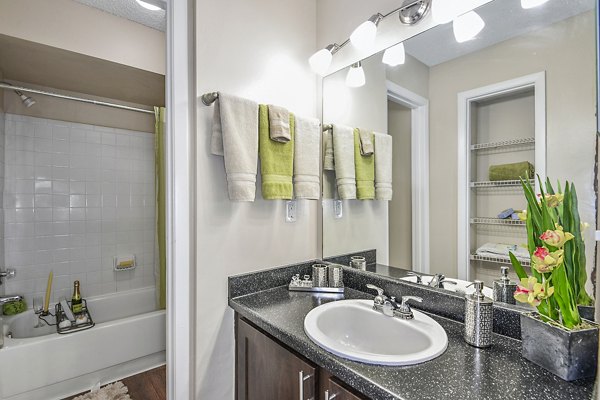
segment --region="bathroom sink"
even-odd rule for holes
[[[304,329],[308,337],[318,345],[328,351],[341,357],[370,364],[399,366],[416,364],[436,358],[445,351],[448,341],[446,332],[435,320],[423,313],[413,309],[414,319],[406,320],[386,316],[372,308],[373,300],[341,300],[322,305],[310,311],[304,319]]]
[[[468,287],[472,282],[467,281],[458,279],[450,278],[445,278],[445,281],[455,282],[457,284],[446,284],[444,287],[445,290],[456,292],[460,294],[471,294],[475,292],[473,286]],[[493,298],[493,289],[485,286],[483,290],[483,293],[486,297]],[[417,276],[407,276],[400,279],[411,282],[417,283]],[[422,283],[427,286],[433,278],[432,276],[422,276]]]

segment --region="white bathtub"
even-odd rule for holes
[[[42,400],[59,399],[89,389],[98,382],[105,383],[164,364],[166,340],[165,333],[166,323],[164,311],[155,311],[155,289],[152,287],[100,296],[87,299],[88,307],[96,326],[88,330],[64,335],[57,334],[55,327],[34,328],[38,317],[31,311],[11,317],[4,317],[4,346],[0,351],[0,399],[11,400]],[[12,338],[6,336],[10,331]]]

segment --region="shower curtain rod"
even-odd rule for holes
[[[24,87],[11,85],[10,84],[0,83],[0,88],[5,89],[13,90],[17,90],[25,92],[38,94],[47,96],[76,101],[82,102],[90,104],[98,105],[115,108],[132,111],[140,112],[155,115],[154,111],[107,102],[103,101],[89,99],[71,96],[50,92],[45,91],[37,89],[32,89]]]

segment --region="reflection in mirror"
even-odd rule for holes
[[[539,7],[523,10],[520,0],[495,0],[477,9],[486,26],[473,40],[458,44],[452,32],[452,24],[439,25],[404,42],[405,62],[394,67],[382,63],[383,51],[361,61],[366,84],[355,88],[346,86],[347,68],[327,76],[323,83],[323,124],[333,124],[333,131],[344,126],[371,132],[387,133],[392,136],[392,200],[342,200],[340,218],[335,170],[323,169],[323,256],[328,257],[370,249],[376,249],[378,271],[395,276],[406,274],[396,268],[432,275],[439,274],[458,282],[444,287],[460,287],[472,280],[482,280],[490,289],[501,276],[500,266],[508,265],[508,250],[527,261],[526,228],[517,215],[527,204],[511,165],[518,163],[517,171],[529,170],[549,179],[573,182],[577,187],[580,217],[595,227],[596,205],[594,174],[596,151],[596,87],[595,0],[551,1]],[[584,231],[588,277],[592,275],[595,251],[594,230]],[[586,287],[587,293],[594,293],[590,278]],[[511,266],[509,276],[514,282],[517,278]]]

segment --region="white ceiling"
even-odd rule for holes
[[[141,6],[134,0],[73,0],[82,4],[99,9],[108,13],[136,22],[154,29],[159,30],[164,32],[166,28],[166,11],[162,10],[156,11],[151,11],[146,9]]]
[[[531,32],[595,8],[595,0],[551,0],[543,5],[532,9],[524,10],[520,4],[520,0],[496,0],[481,7],[476,10],[486,23],[485,29],[474,39],[463,43],[457,43],[454,39],[451,23],[438,26],[410,39],[405,42],[406,53],[410,54],[428,66],[433,66],[468,54],[520,35]]]

